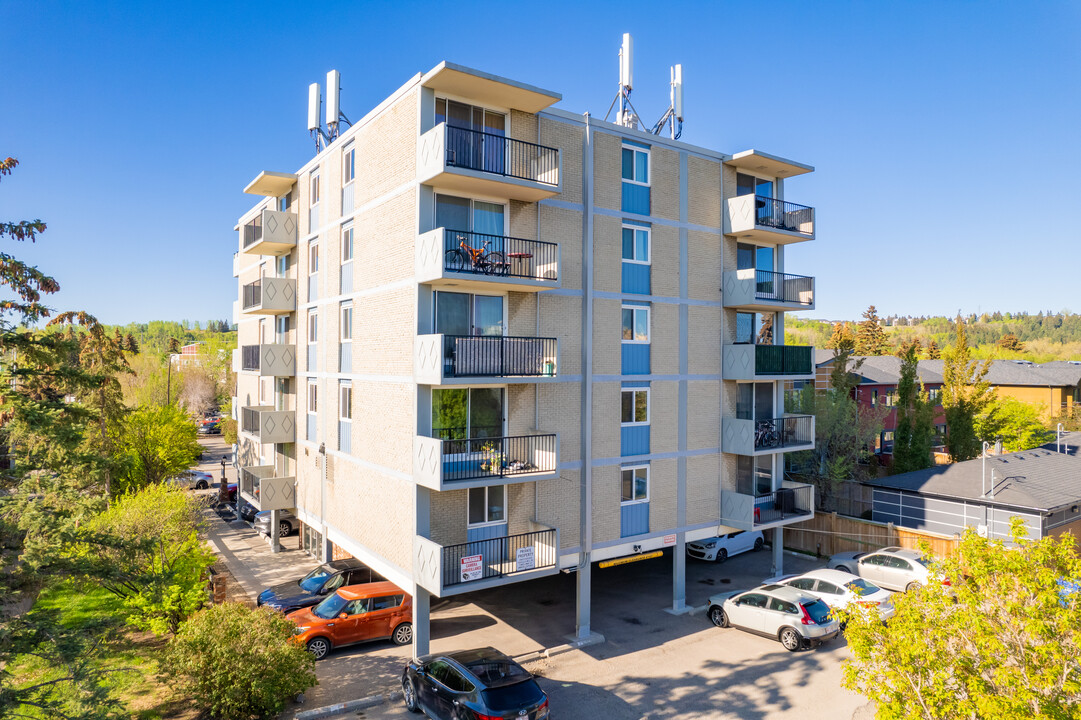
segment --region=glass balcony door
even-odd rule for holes
[[[507,144],[506,139],[507,115],[439,97],[436,101],[436,124],[445,123],[450,127],[465,129],[475,132],[462,135],[455,135],[453,141],[448,140],[448,145],[452,145],[456,158],[456,163],[480,170],[503,174],[506,167]]]
[[[739,394],[737,402],[737,418],[757,421],[770,420],[774,418],[774,384],[769,382],[762,382],[758,383],[738,383]]]
[[[499,296],[450,292],[435,292],[435,330],[436,334],[467,336],[502,336],[504,332],[504,298]]]

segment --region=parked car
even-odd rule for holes
[[[293,533],[293,531],[299,529],[299,520],[288,510],[279,510],[278,529],[279,537],[285,537]],[[259,532],[269,536],[270,532],[271,515],[271,511],[260,511],[255,514],[254,523],[254,528]]]
[[[899,591],[908,591],[918,586],[927,584],[933,579],[929,566],[931,561],[919,552],[898,547],[887,547],[873,552],[845,552],[832,555],[827,563],[828,567],[857,575],[881,587]]]
[[[831,569],[819,569],[799,575],[790,575],[769,579],[764,583],[785,585],[817,597],[831,608],[843,608],[855,603],[877,609],[884,621],[894,616],[895,610],[891,600],[892,594],[867,580],[847,572]]]
[[[763,532],[759,531],[737,531],[725,535],[687,543],[686,548],[687,555],[693,558],[721,562],[734,555],[751,550],[757,551],[762,549],[764,542]]]
[[[254,522],[258,509],[253,506],[242,497],[238,495],[236,499],[236,511],[239,518],[247,522]]]
[[[340,587],[314,607],[301,609],[287,615],[296,625],[295,641],[306,647],[316,660],[322,659],[334,648],[364,642],[390,638],[397,646],[412,643],[412,597],[392,583],[385,581]]]
[[[405,668],[402,678],[403,698],[406,708],[412,712],[421,711],[434,720],[449,720],[466,717],[491,719],[544,720],[550,717],[548,699],[531,674],[507,656],[490,647],[441,655],[429,654],[411,661]]]
[[[175,484],[186,489],[205,489],[209,488],[214,478],[208,473],[196,470],[187,470],[167,479],[168,482]]]
[[[197,429],[197,433],[207,435],[222,434],[221,422],[211,422],[201,425]]]
[[[356,559],[349,558],[320,565],[299,580],[276,585],[262,591],[257,599],[257,606],[265,605],[287,614],[302,608],[310,607],[317,604],[340,587],[377,582],[386,579]]]
[[[238,488],[237,482],[228,484],[226,489],[227,493],[228,501],[232,503],[236,503]]]
[[[709,598],[708,617],[718,627],[733,627],[778,640],[789,652],[823,643],[837,636],[840,624],[830,616],[830,607],[813,595],[784,585],[768,584],[749,591],[720,593]]]

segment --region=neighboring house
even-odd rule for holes
[[[1081,432],[1063,435],[1061,446],[1054,442],[1036,449],[977,459],[872,480],[865,483],[873,488],[873,521],[948,535],[962,532],[965,527],[974,527],[983,535],[997,539],[1010,539],[1010,518],[1016,516],[1022,519],[1031,539],[1070,533],[1077,540],[1081,535],[1081,464]]]
[[[774,563],[781,566],[782,527],[814,516],[813,487],[783,480],[783,454],[813,447],[814,418],[783,414],[784,382],[814,379],[812,348],[783,345],[785,311],[814,309],[814,279],[788,273],[787,244],[814,240],[814,208],[798,205],[798,180],[811,166],[751,150],[731,155],[553,107],[560,94],[444,62],[412,78],[294,173],[261,172],[244,191],[264,198],[239,219],[238,290],[237,409],[241,495],[262,510],[292,509],[303,524],[301,545],[318,558],[354,556],[414,595],[415,655],[427,653],[430,600],[576,569],[577,637],[589,636],[591,567],[597,561],[673,547],[673,608],[685,608],[685,542],[736,530],[774,530]]]
[[[1075,403],[1081,403],[1081,361],[1056,361],[1038,364],[1029,361],[997,359],[991,362],[985,379],[996,391],[1000,397],[1008,397],[1042,407],[1042,414],[1045,418],[1072,412]],[[942,373],[942,360],[926,361],[929,367]]]
[[[170,355],[170,361],[174,368],[182,369],[188,367],[200,367],[203,363],[203,342],[197,342],[181,346],[179,353],[174,353]]]

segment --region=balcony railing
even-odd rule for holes
[[[446,161],[448,165],[551,185],[558,185],[559,150],[491,133],[446,125]]]
[[[771,345],[755,345],[755,375],[805,375],[814,373],[811,346]]]
[[[241,369],[247,371],[256,371],[260,370],[260,345],[248,345],[241,348]]]
[[[755,275],[755,299],[787,303],[794,303],[806,305],[813,305],[814,278],[768,271],[756,270]]]
[[[444,234],[444,266],[446,271],[543,280],[557,280],[558,246],[552,243],[460,230],[445,229]]]
[[[258,434],[260,429],[260,409],[245,407],[241,409],[240,428],[241,432],[245,432],[253,434]]]
[[[242,306],[244,310],[259,306],[261,303],[261,279],[254,282],[243,286],[243,293]]]
[[[442,477],[444,482],[449,482],[555,472],[557,464],[557,435],[551,434],[506,437],[459,437],[464,431],[442,427],[433,433],[441,438],[442,462]],[[473,428],[472,432],[478,432],[479,428]]]
[[[556,338],[509,337],[503,336],[470,336],[444,335],[444,377],[498,377],[521,376],[555,376]]]
[[[784,487],[780,489],[754,498],[754,525],[771,523],[800,516],[808,516],[813,514],[813,488],[808,485],[794,485],[793,487]]]
[[[814,216],[813,208],[764,196],[756,196],[755,208],[756,216],[755,221],[756,225],[793,232],[805,232],[807,227],[813,222]]]
[[[755,420],[754,446],[756,450],[771,449],[811,445],[814,440],[814,431],[813,416],[807,415],[791,415],[778,418]]]
[[[262,239],[262,232],[263,230],[262,221],[261,213],[243,227],[243,247],[248,248],[257,242]]]
[[[442,587],[447,587],[492,578],[501,578],[515,573],[554,568],[558,560],[558,537],[555,528],[516,535],[481,540],[442,547]]]

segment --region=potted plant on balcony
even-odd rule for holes
[[[503,454],[494,442],[489,442],[482,445],[481,450],[481,470],[488,472],[497,472],[502,468],[504,459]]]

